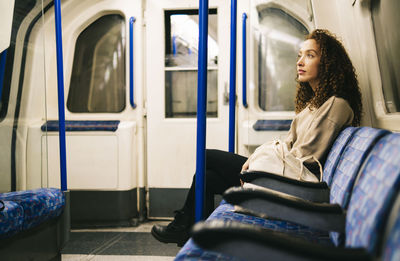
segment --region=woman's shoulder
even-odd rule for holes
[[[341,112],[352,112],[352,109],[349,103],[346,99],[339,97],[333,96],[329,98],[328,101],[331,100],[331,110]]]
[[[328,117],[330,119],[335,122],[340,122],[344,121],[344,123],[348,123],[349,121],[351,124],[351,121],[354,115],[352,109],[347,100],[340,97],[332,96],[319,108],[319,113],[321,116],[324,115]]]
[[[319,111],[344,110],[352,110],[351,107],[346,99],[340,97],[334,96],[332,96],[326,100],[318,109]]]

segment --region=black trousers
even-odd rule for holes
[[[222,194],[227,189],[234,186],[240,186],[240,182],[239,175],[243,164],[246,162],[247,158],[233,153],[217,150],[206,150],[206,159],[205,182],[205,196],[204,217],[208,217],[214,209],[214,194]],[[183,208],[182,210],[189,215],[189,219],[192,224],[194,224],[195,214],[195,177],[194,175],[192,183]]]

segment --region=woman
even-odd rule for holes
[[[298,158],[308,158],[303,165],[318,177],[322,174],[319,170],[318,164],[324,162],[327,152],[343,127],[351,125],[356,126],[360,125],[362,108],[361,95],[354,68],[342,44],[329,31],[317,29],[307,36],[298,54],[297,71],[296,116],[293,121],[287,138],[284,142],[287,146],[288,152]],[[251,169],[254,164],[254,155],[263,153],[261,146],[248,160],[242,156],[227,152],[215,150],[206,150],[206,187],[205,212],[207,216],[214,210],[214,194],[221,194],[228,188],[241,185],[240,172],[244,170]],[[160,241],[167,243],[176,243],[180,245],[184,244],[188,238],[189,230],[194,223],[195,187],[195,177],[193,181],[184,205],[181,210],[176,211],[175,219],[167,226],[154,225],[152,229],[153,236]],[[268,167],[263,170],[268,171]]]

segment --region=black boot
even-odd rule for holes
[[[176,243],[180,247],[184,245],[189,238],[189,232],[191,225],[190,218],[181,210],[175,212],[175,218],[171,223],[166,226],[154,225],[151,232],[154,237],[158,240],[165,243]]]

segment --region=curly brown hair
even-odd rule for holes
[[[341,42],[333,34],[326,30],[318,29],[308,35],[305,40],[314,39],[319,46],[321,55],[320,62],[318,69],[318,76],[319,82],[314,94],[314,92],[308,82],[297,82],[297,91],[295,101],[297,114],[310,104],[310,108],[318,108],[327,100],[332,96],[340,97],[347,100],[353,111],[354,115],[352,125],[356,126],[360,125],[362,113],[362,107],[361,94],[355,70],[347,53]]]

